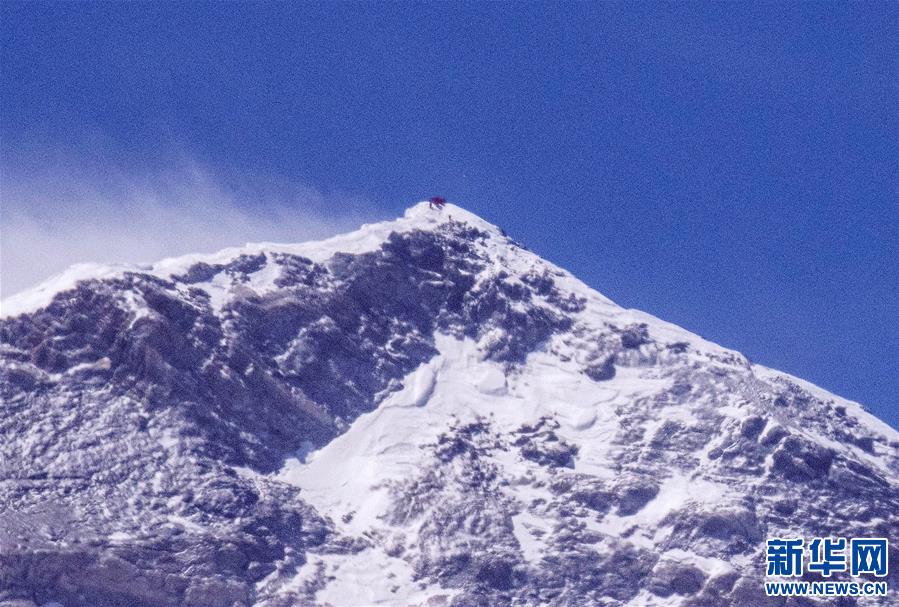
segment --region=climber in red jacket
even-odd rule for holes
[[[446,201],[443,197],[436,196],[429,199],[429,208],[431,209],[442,210],[446,203]]]

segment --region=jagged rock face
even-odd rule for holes
[[[74,284],[41,307],[0,321],[0,601],[71,606],[396,605],[775,605],[762,589],[764,539],[780,535],[889,537],[899,536],[899,437],[856,406],[796,380],[750,364],[744,357],[638,312],[624,310],[501,235],[497,229],[452,207],[453,220],[418,207],[403,220],[359,231],[361,246],[322,245],[312,253],[269,247],[180,264],[175,271],[131,270]]]

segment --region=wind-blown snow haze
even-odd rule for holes
[[[250,178],[239,174],[221,175],[190,161],[181,161],[181,169],[141,173],[117,169],[114,164],[91,168],[65,159],[59,167],[35,169],[26,173],[5,169],[2,191],[2,237],[0,241],[0,295],[3,299],[45,280],[78,262],[147,262],[170,256],[201,251],[210,252],[252,241],[293,242],[338,233],[374,216],[376,208],[364,199],[344,194],[327,194],[274,176]]]

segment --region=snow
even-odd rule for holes
[[[436,375],[432,366],[428,364],[422,364],[412,375],[410,379],[411,388],[411,392],[408,406],[420,407],[425,405],[432,395],[436,386]]]
[[[673,607],[682,603],[682,598],[676,594],[666,597],[660,597],[653,594],[644,588],[632,599],[624,605],[632,607]]]
[[[785,380],[796,384],[818,398],[845,407],[847,416],[855,419],[859,425],[875,436],[879,437],[886,443],[896,440],[897,431],[865,410],[859,403],[837,396],[811,383],[786,373],[755,364],[751,370],[760,378],[772,381]],[[870,453],[851,443],[837,441],[814,429],[803,426],[792,426],[792,431],[804,436],[813,442],[849,455],[852,459],[864,461],[878,470],[887,477],[891,477],[894,473],[886,460],[875,453]],[[770,456],[767,465],[769,470],[772,463]]]
[[[108,538],[109,541],[115,543],[125,543],[131,541],[135,539],[133,535],[123,532],[115,532],[110,534]]]
[[[373,251],[379,248],[393,232],[403,233],[419,229],[429,230],[450,220],[463,220],[481,229],[498,234],[498,229],[475,215],[457,206],[449,204],[440,212],[428,209],[428,202],[421,202],[408,209],[402,218],[364,225],[354,231],[323,240],[295,244],[273,243],[249,243],[242,247],[227,248],[212,254],[195,254],[165,259],[152,265],[150,272],[155,275],[164,278],[187,271],[192,265],[202,262],[211,265],[226,264],[242,255],[256,255],[270,253],[282,253],[306,257],[315,262],[324,262],[337,253],[360,254]],[[276,276],[276,267],[260,270],[250,288],[269,288]]]
[[[483,366],[475,371],[471,377],[472,384],[480,393],[493,396],[504,396],[507,392],[507,382],[505,374],[503,371],[494,366]]]
[[[582,431],[589,429],[596,423],[597,415],[595,411],[580,411],[573,416],[567,423],[573,430]]]
[[[100,359],[92,362],[81,363],[73,366],[66,370],[66,374],[75,374],[87,371],[98,371],[111,369],[111,361],[107,356]]]
[[[448,427],[486,418],[503,434],[547,417],[561,422],[556,431],[561,438],[579,446],[574,470],[615,482],[615,467],[610,460],[619,426],[616,409],[647,393],[670,387],[670,379],[649,377],[643,368],[622,368],[614,379],[599,385],[583,375],[577,362],[565,363],[548,352],[531,353],[522,371],[508,376],[501,365],[484,360],[477,342],[438,335],[435,343],[440,354],[405,377],[403,389],[390,395],[376,410],[358,417],[345,433],[317,452],[289,460],[277,478],[302,488],[304,499],[333,520],[340,531],[355,537],[387,537],[394,531],[384,517],[391,505],[389,485],[413,476],[420,470],[423,445],[432,444]],[[729,488],[675,469],[662,484],[658,495],[633,516],[620,516],[609,512],[601,522],[589,521],[589,528],[618,538],[635,525],[638,530],[628,540],[654,550],[658,526],[668,513],[693,503],[713,503],[728,496]],[[539,564],[545,549],[544,538],[550,537],[554,519],[528,508],[533,503],[548,503],[554,498],[545,487],[547,478],[534,477],[533,467],[512,449],[492,454],[502,469],[520,480],[504,489],[521,507],[512,518],[513,531],[526,561]],[[323,591],[316,598],[339,597],[362,604],[392,604],[383,587],[359,576],[366,570],[344,563],[346,578],[337,573],[332,595]],[[665,416],[650,422],[652,427],[660,426],[666,419],[690,417],[689,409],[672,407]],[[387,567],[401,567],[380,555],[367,563],[379,563],[376,573]],[[356,586],[365,586],[365,595],[354,594]],[[400,580],[404,580],[399,570],[389,569]],[[337,567],[324,556],[326,567]],[[308,568],[298,576],[309,575]]]
[[[317,602],[340,607],[363,607],[386,606],[405,607],[409,605],[433,605],[448,604],[457,591],[414,581],[412,569],[404,560],[387,555],[381,548],[370,548],[351,555],[314,555],[300,570],[293,580],[281,588],[281,592],[299,590],[307,583],[312,583],[323,575],[330,580],[316,595]]]
[[[210,281],[193,285],[194,287],[203,289],[210,296],[210,305],[215,314],[220,315],[222,310],[229,299],[229,292],[232,285],[231,277],[226,272],[220,272],[213,277]]]
[[[533,564],[538,563],[542,557],[546,544],[540,539],[551,534],[552,529],[548,521],[525,510],[512,517],[514,534],[521,548],[525,560]]]
[[[812,383],[784,372],[768,368],[757,364],[752,364],[752,372],[761,379],[776,380],[780,379],[789,381],[796,384],[818,398],[826,401],[830,400],[836,404],[846,407],[848,413],[853,417],[863,426],[873,433],[879,436],[891,438],[896,435],[896,430],[864,409],[861,404],[836,395]]]
[[[165,449],[172,449],[178,445],[178,439],[169,428],[164,429],[158,439],[159,444]]]
[[[200,534],[206,533],[206,529],[200,525],[184,517],[176,515],[168,515],[168,520],[170,523],[184,528],[185,530]]]
[[[681,549],[674,548],[666,551],[661,555],[660,559],[691,565],[697,567],[710,577],[713,577],[730,571],[734,568],[732,564],[717,558],[698,555],[692,552],[688,552]]]
[[[536,422],[544,411],[505,394],[506,377],[500,365],[483,361],[476,344],[470,340],[460,341],[448,336],[437,336],[437,347],[441,354],[415,370],[404,382],[405,388],[387,398],[378,409],[357,418],[347,431],[324,448],[309,455],[304,463],[295,457],[288,461],[277,478],[303,488],[303,498],[323,513],[329,515],[342,532],[358,537],[373,529],[385,534],[390,530],[383,517],[390,505],[389,482],[411,477],[420,469],[421,446],[436,441],[437,437],[456,421],[463,423],[491,414],[500,426],[507,427]]]
[[[244,285],[259,295],[264,295],[274,291],[278,288],[275,282],[280,275],[282,269],[280,265],[269,259],[261,269],[251,274],[249,278],[249,282]]]
[[[626,531],[636,526],[640,531],[630,536],[629,540],[648,549],[654,549],[660,534],[664,534],[664,530],[660,528],[660,524],[667,515],[676,510],[683,510],[691,504],[701,504],[705,507],[725,501],[729,494],[733,494],[732,488],[680,471],[675,471],[662,482],[657,495],[635,514],[623,516],[610,513],[599,523],[591,527],[596,530],[614,536],[620,536]]]
[[[305,464],[297,458],[290,458],[278,478],[303,488],[304,498],[322,511],[329,513],[337,520],[352,514],[352,521],[342,523],[348,532],[360,533],[374,524],[390,503],[385,481],[403,478],[417,470],[420,443],[435,439],[445,426],[453,407],[423,406],[435,397],[436,379],[445,358],[438,356],[412,373],[405,383],[406,388],[386,399],[378,409],[357,418],[348,430],[323,449],[308,455]],[[449,388],[441,376],[441,393]],[[334,478],[344,479],[338,487],[334,485]]]
[[[53,298],[57,293],[74,288],[78,282],[85,280],[114,278],[119,276],[126,271],[134,271],[136,267],[123,264],[109,264],[81,263],[72,266],[63,272],[50,278],[33,288],[11,296],[0,302],[0,318],[12,317],[35,311],[50,304]]]

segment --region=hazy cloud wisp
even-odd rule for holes
[[[116,172],[98,176],[71,170],[27,176],[4,174],[0,199],[0,297],[5,298],[26,289],[78,262],[150,262],[172,256],[197,252],[208,252],[257,241],[296,242],[319,238],[351,229],[378,216],[377,207],[363,200],[345,195],[327,195],[310,188],[275,178],[260,180],[214,176],[210,171],[193,166],[164,174],[131,176]]]

